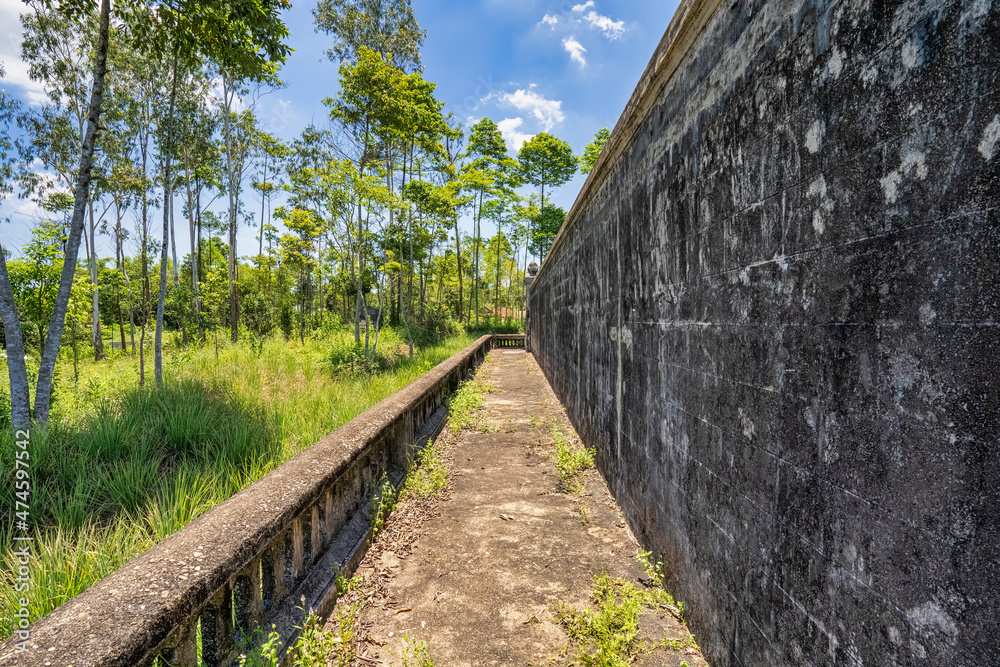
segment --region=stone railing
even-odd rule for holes
[[[524,334],[500,334],[492,336],[492,348],[503,348],[524,349],[526,338]]]
[[[16,636],[0,645],[0,663],[6,666],[143,667],[154,665],[180,667],[219,667],[232,665],[274,628],[286,648],[295,642],[307,609],[325,618],[336,604],[336,575],[353,573],[371,538],[370,518],[378,485],[383,476],[397,486],[405,476],[415,451],[435,437],[446,421],[445,399],[469,376],[496,343],[491,335],[484,337],[342,427],[31,626],[28,652],[18,649]]]

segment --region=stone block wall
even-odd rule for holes
[[[530,297],[532,350],[586,444],[597,447],[600,467],[638,537],[664,557],[670,587],[685,604],[698,638],[716,667],[770,665],[1000,665],[1000,137],[1000,3],[996,0],[711,0],[684,2],[534,283]]]

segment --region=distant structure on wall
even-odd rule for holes
[[[684,1],[531,287],[529,344],[585,442],[597,448],[600,466],[639,538],[665,559],[672,591],[685,602],[693,628],[715,667],[801,665],[1000,666],[1000,90],[1000,2],[988,0],[829,1],[825,0]]]

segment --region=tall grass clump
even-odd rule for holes
[[[378,347],[385,350],[386,369],[373,373],[341,374],[331,362],[331,350],[347,339],[353,345],[353,332],[337,332],[301,345],[273,339],[258,345],[243,343],[214,348],[168,351],[164,388],[139,387],[134,358],[119,353],[104,361],[81,363],[79,381],[62,379],[49,426],[32,430],[29,447],[31,480],[30,521],[33,528],[35,553],[29,565],[32,588],[28,596],[32,622],[282,464],[290,458],[472,342],[465,336],[418,350],[412,359],[401,352],[402,338],[387,328]],[[21,593],[14,590],[15,561],[11,558],[15,502],[14,438],[0,402],[0,639],[10,636]]]

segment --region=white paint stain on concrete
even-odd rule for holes
[[[981,141],[978,146],[978,150],[985,160],[989,161],[993,159],[997,152],[997,147],[1000,142],[1000,114],[997,114],[989,125],[984,130]]]
[[[924,326],[929,326],[933,324],[937,317],[937,315],[931,304],[928,303],[921,306],[919,313],[920,323]]]
[[[818,152],[822,146],[823,141],[825,134],[825,122],[819,119],[812,123],[806,134],[806,146],[810,153],[814,154]]]
[[[903,156],[901,167],[902,173],[910,173],[922,180],[926,178],[928,171],[926,164],[926,157],[925,153],[916,150],[910,149]]]
[[[898,170],[894,170],[881,179],[880,182],[884,195],[885,203],[890,205],[896,203],[898,199],[898,189],[903,177]]]
[[[834,206],[834,202],[831,198],[827,196],[828,188],[824,176],[821,174],[811,182],[808,191],[808,196],[818,198],[817,206],[813,212],[813,227],[818,235],[822,235],[826,228],[825,223],[828,216],[833,212]]]
[[[958,629],[954,620],[937,602],[930,601],[907,611],[907,617],[915,629],[923,634],[940,633],[951,639],[957,638]]]
[[[922,52],[921,45],[917,42],[915,37],[913,37],[903,45],[901,54],[903,65],[908,69],[912,69],[922,64]]]
[[[844,57],[841,51],[834,47],[829,61],[827,65],[827,71],[831,77],[835,79],[839,77],[843,70],[844,66]]]

